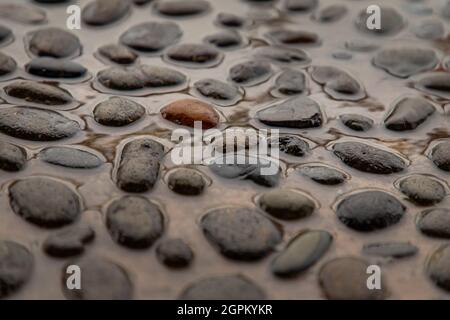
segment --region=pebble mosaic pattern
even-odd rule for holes
[[[369,1],[363,0],[66,0],[4,0],[0,5],[0,298],[17,299],[446,299],[450,293],[450,129],[450,1],[414,0]],[[280,164],[276,174],[264,177],[260,163],[248,165],[175,165],[170,158],[172,130],[180,128],[192,129],[194,121],[203,120],[203,129],[280,128]],[[82,267],[82,291],[67,290],[65,268],[73,263]],[[375,263],[382,269],[382,290],[368,291],[366,268]],[[366,29],[366,8],[373,3],[381,5],[381,30]],[[66,29],[67,5],[81,5],[82,30]]]

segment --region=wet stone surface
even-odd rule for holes
[[[381,6],[381,30],[370,30],[369,1],[331,0],[4,0],[0,6],[0,299],[248,299],[446,299],[449,291],[450,232],[448,174],[450,167],[450,72],[449,1],[385,0],[372,3]],[[190,141],[200,141],[192,125],[200,119],[213,142],[202,141],[203,150],[214,145],[216,154],[195,155],[196,162],[179,163],[171,156],[180,144],[172,138],[180,132],[188,132]],[[73,263],[81,267],[82,290],[67,290],[67,267]],[[382,290],[367,290],[367,266],[375,264],[381,268]],[[81,7],[81,29],[70,29],[66,8],[73,3]],[[228,131],[257,130],[257,142],[223,138]],[[244,150],[245,162],[219,160],[236,156]],[[274,154],[266,154],[264,143],[273,148]]]
[[[290,277],[298,274],[306,270],[316,263],[326,252],[330,246],[333,238],[332,235],[325,231],[315,231],[308,231],[302,232],[289,242],[287,246],[273,261],[271,265],[272,272],[279,277]]]
[[[69,265],[75,265],[79,266],[83,276],[81,280],[81,290],[69,290],[65,284],[69,275],[66,271],[67,267],[62,269],[62,286],[64,293],[68,299],[77,300],[124,300],[131,299],[133,295],[133,291],[134,287],[127,271],[122,267],[116,263],[106,258],[95,256],[89,256],[70,262]]]
[[[66,138],[72,137],[81,130],[79,123],[66,117],[61,114],[56,112],[34,108],[18,107],[10,107],[12,108],[0,109],[0,132],[1,132],[10,136],[31,141],[54,141]]]
[[[384,122],[386,127],[390,130],[397,131],[403,131],[412,130],[416,128],[424,122],[436,111],[434,106],[426,100],[421,98],[415,97],[408,97],[402,99],[395,104],[393,108]]]
[[[120,41],[125,45],[140,52],[153,53],[158,53],[179,40],[183,33],[178,25],[172,22],[146,22],[133,26],[120,36]]]
[[[204,177],[197,171],[193,169],[185,168],[177,169],[168,174],[167,183],[169,188],[176,193],[184,195],[197,195],[201,194],[204,190],[206,186],[206,182]]]
[[[371,231],[388,227],[399,222],[403,215],[406,209],[394,196],[382,191],[370,190],[368,191],[363,191],[346,196],[336,207],[336,215],[341,222],[350,228],[360,231]]]
[[[96,168],[102,165],[103,161],[96,155],[90,152],[83,150],[70,147],[49,147],[44,149],[40,152],[38,156],[42,161],[55,165],[69,168],[80,169],[91,169]]]
[[[165,265],[171,268],[184,268],[188,266],[194,258],[194,254],[192,250],[188,244],[181,239],[175,238],[171,239],[167,239],[162,242],[157,246],[156,250],[156,254],[159,260]]]
[[[229,74],[232,81],[239,85],[246,86],[251,86],[259,84],[268,80],[271,76],[273,71],[269,63],[262,61],[251,60],[247,62],[241,63],[236,65],[231,68]]]
[[[19,146],[14,145],[4,141],[0,141],[0,169],[5,171],[14,172],[22,170],[25,166],[27,161],[27,154],[26,150]]]
[[[334,154],[347,165],[361,171],[370,173],[381,174],[388,174],[403,171],[407,166],[404,160],[392,152],[384,150],[374,146],[360,142],[340,142],[335,144],[332,149]]]
[[[4,90],[7,95],[16,98],[24,100],[25,102],[29,102],[36,103],[49,106],[55,106],[68,104],[74,101],[74,99],[71,94],[67,91],[59,87],[43,83],[38,82],[26,81],[19,81],[8,85],[4,87]]]
[[[449,239],[450,237],[450,210],[446,208],[435,208],[422,211],[418,216],[416,221],[418,229],[424,234],[431,237]]]
[[[275,82],[275,91],[283,95],[292,95],[301,94],[307,92],[308,88],[307,87],[307,82],[305,74],[303,72],[288,70],[280,74],[277,78]]]
[[[242,94],[236,86],[223,82],[213,79],[206,79],[200,80],[194,83],[194,88],[203,96],[207,98],[211,99],[217,104],[222,106],[226,106],[234,104],[240,99],[242,98]]]
[[[31,223],[46,228],[57,228],[71,223],[78,219],[81,213],[82,205],[80,197],[68,186],[63,182],[44,177],[34,177],[17,181],[9,187],[10,205],[15,213]]]
[[[282,239],[282,233],[278,226],[255,209],[236,207],[223,208],[215,209],[205,214],[201,220],[201,228],[206,238],[225,256],[232,259],[250,261],[260,259],[269,254]]]
[[[310,197],[303,193],[296,190],[286,189],[277,189],[265,193],[261,195],[258,201],[258,204],[260,208],[272,216],[282,220],[294,220],[304,218],[310,216],[316,208],[314,201]]]
[[[37,56],[43,57],[66,58],[74,57],[80,54],[82,49],[82,46],[77,36],[63,29],[51,27],[38,30],[29,35],[30,38],[28,44],[28,48],[31,53]]]
[[[447,194],[447,192],[443,184],[436,179],[422,175],[414,175],[408,177],[404,179],[399,183],[399,187],[400,191],[408,197],[412,201],[420,205],[430,205],[435,204],[442,201]]]
[[[324,165],[305,165],[299,168],[299,172],[307,177],[320,184],[327,185],[338,185],[344,183],[348,176],[343,172],[328,166]]]
[[[340,116],[340,119],[345,126],[355,131],[362,131],[362,132],[370,130],[373,126],[374,122],[373,120],[367,117],[357,114],[344,114]]]
[[[86,68],[77,63],[48,57],[42,57],[40,58],[35,58],[25,65],[25,70],[29,73],[33,75],[48,78],[78,78],[84,76],[87,72]]]
[[[266,298],[266,294],[260,287],[244,276],[238,275],[225,275],[223,276],[212,277],[199,280],[188,286],[180,295],[180,299],[187,300],[261,300]]]
[[[128,192],[145,192],[153,188],[159,177],[160,161],[164,153],[164,148],[160,143],[148,138],[142,138],[127,143],[124,147],[120,156],[120,160],[118,166],[116,178],[116,182],[119,188]]]
[[[31,252],[21,244],[12,241],[0,240],[0,298],[4,298],[11,295],[17,291],[28,282],[32,275],[34,264],[34,258]]]
[[[85,250],[85,246],[93,241],[95,237],[95,232],[90,226],[83,224],[79,224],[74,226],[70,226],[50,234],[45,240],[43,244],[43,250],[49,255],[53,257],[63,258],[75,256],[82,254]]]
[[[116,0],[93,0],[83,8],[82,15],[83,22],[89,25],[97,26],[101,26],[109,24],[114,22],[125,16],[129,12],[132,4],[128,1]]]
[[[116,127],[120,127],[128,125],[133,123],[142,118],[145,114],[145,108],[141,105],[131,100],[125,98],[119,97],[112,97],[100,103],[96,106],[93,112],[95,121],[103,125],[107,126]]]
[[[362,259],[357,257],[342,257],[340,258],[336,258],[324,264],[320,270],[319,275],[319,283],[326,298],[336,300],[379,300],[387,297],[387,292],[386,287],[382,282],[381,286],[381,290],[370,290],[367,286],[367,275],[366,271],[369,265],[369,263]]]
[[[131,196],[126,196],[112,202],[109,206],[106,213],[106,224],[110,234],[113,239],[120,244],[132,248],[146,248],[151,246],[162,234],[164,230],[164,219],[158,207],[143,197]]]
[[[280,104],[275,105],[262,110],[257,113],[258,120],[264,124],[277,127],[296,128],[302,129],[320,127],[323,122],[323,116],[318,103],[307,97],[299,97],[291,98]]]
[[[431,280],[438,286],[447,291],[450,291],[450,246],[447,244],[442,245],[436,250],[431,254],[427,262],[427,267],[426,271]]]
[[[438,64],[438,59],[435,52],[432,50],[413,47],[401,47],[399,48],[391,48],[382,50],[378,52],[373,61],[374,65],[385,70],[392,75],[399,77],[404,78],[426,71],[433,69]]]
[[[418,252],[418,248],[415,246],[407,242],[382,242],[378,243],[372,243],[364,245],[362,249],[362,253],[369,256],[375,256],[391,258],[403,258],[413,256]]]

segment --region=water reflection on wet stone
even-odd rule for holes
[[[0,298],[97,299],[163,298],[202,299],[294,299],[317,298],[342,299],[428,298],[447,297],[449,289],[450,250],[445,241],[450,238],[449,187],[450,171],[449,112],[450,100],[450,41],[446,34],[449,8],[434,1],[378,1],[381,8],[381,30],[367,28],[367,2],[342,0],[227,0],[193,0],[129,1],[79,0],[83,20],[79,31],[66,28],[66,8],[70,1],[40,0],[4,1],[0,5]],[[279,156],[270,175],[264,174],[265,163],[175,162],[170,153],[178,141],[170,136],[177,128],[194,134],[194,121],[202,121],[203,129],[219,131],[244,129],[279,130],[279,137],[267,137],[268,146],[276,145]],[[82,290],[73,292],[65,287],[67,265],[78,264],[83,271]],[[383,277],[382,290],[367,290],[367,266],[380,263]],[[252,149],[255,144],[225,140],[234,149],[227,156]]]

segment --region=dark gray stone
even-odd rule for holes
[[[132,124],[142,118],[145,114],[145,108],[141,105],[131,100],[121,97],[110,97],[109,99],[104,101],[97,104],[93,112],[95,121],[103,125],[107,126],[116,127],[120,127]]]
[[[77,169],[91,169],[96,168],[100,166],[104,163],[98,156],[90,152],[80,149],[69,147],[49,147],[44,149],[39,153],[38,157],[43,161],[51,164],[60,166],[65,167]]]
[[[276,189],[262,194],[258,200],[258,204],[260,208],[274,217],[283,220],[294,220],[308,217],[313,214],[313,213],[316,208],[314,201],[307,195],[298,191],[291,189]]]

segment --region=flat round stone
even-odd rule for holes
[[[365,172],[377,174],[389,174],[403,171],[407,166],[404,160],[392,152],[388,151],[360,142],[353,141],[351,142],[342,142],[336,143],[333,147],[333,153],[347,165],[355,169]]]
[[[6,94],[9,96],[29,102],[40,104],[48,106],[57,106],[69,104],[75,101],[69,91],[56,86],[44,83],[31,81],[17,81],[8,85],[3,88]]]
[[[447,194],[447,192],[443,184],[436,179],[423,175],[416,174],[405,178],[400,181],[399,186],[400,191],[408,197],[412,201],[417,204],[422,205],[432,205],[441,202]]]
[[[207,68],[212,67],[217,65],[221,62],[223,58],[223,54],[219,52],[216,48],[210,45],[204,44],[199,44],[187,43],[170,47],[165,53],[164,57],[167,62],[186,67],[199,68]]]
[[[291,277],[305,271],[317,262],[327,251],[331,244],[333,238],[331,234],[326,231],[318,230],[314,230],[312,231],[306,231],[302,232],[292,239],[286,247],[273,261],[271,265],[271,269],[274,274],[280,277]]]
[[[0,52],[0,76],[4,76],[10,74],[16,70],[17,66],[17,64],[13,58],[7,55]],[[1,43],[1,39],[0,41]]]
[[[211,277],[196,281],[183,290],[180,296],[180,299],[187,300],[260,300],[265,299],[266,296],[264,291],[260,287],[244,276],[238,275],[227,275],[221,276]]]
[[[34,257],[30,251],[22,245],[12,241],[0,240],[0,298],[5,298],[16,292],[28,282],[32,274],[34,266]]]
[[[167,180],[168,187],[173,191],[179,194],[186,195],[197,195],[201,194],[204,190],[206,186],[206,182],[204,176],[197,171],[193,169],[185,168],[179,168],[181,169],[176,169],[169,173]]]
[[[25,65],[25,70],[30,74],[42,77],[51,78],[76,78],[84,76],[87,72],[86,68],[79,64],[74,62],[48,57],[39,57],[35,58]]]
[[[131,196],[125,196],[116,200],[109,205],[106,215],[106,224],[111,237],[120,244],[132,248],[148,248],[161,236],[164,230],[164,219],[158,207],[143,197]]]
[[[34,141],[54,141],[66,138],[72,137],[81,130],[79,123],[69,119],[62,115],[56,112],[34,108],[20,107],[9,107],[11,108],[0,109],[0,132],[17,138]]]
[[[19,146],[5,142],[0,140],[0,169],[6,171],[12,172],[16,172],[21,170],[25,167],[27,160],[27,153],[25,149]]]
[[[292,189],[276,189],[262,194],[258,200],[258,204],[260,208],[274,217],[283,220],[294,220],[304,218],[310,216],[316,208],[314,201],[310,197],[303,193]]]
[[[10,203],[13,211],[24,219],[36,225],[46,228],[57,228],[74,222],[81,215],[82,205],[80,197],[69,187],[64,183],[53,179],[42,177],[33,177],[20,180],[12,184],[9,188]]]
[[[192,16],[200,14],[210,10],[210,6],[209,2],[202,0],[170,0],[168,1],[159,1],[155,3],[154,9],[160,14],[172,17],[185,17]]]
[[[442,170],[446,171],[450,171],[450,142],[446,141],[444,141],[437,144],[432,148],[431,153],[430,155],[431,159],[436,166]]]
[[[182,268],[186,267],[190,264],[194,257],[192,250],[188,244],[181,239],[176,238],[172,238],[164,241],[159,244],[156,249],[156,254],[160,262],[167,266],[171,268]]]
[[[367,285],[368,276],[367,271],[370,264],[361,258],[353,257],[342,257],[340,258],[336,258],[324,264],[319,272],[319,283],[326,298],[334,300],[379,300],[387,297],[387,291],[382,278],[381,289],[379,290],[370,290]]]
[[[381,191],[370,190],[356,193],[347,196],[337,205],[336,214],[339,220],[344,224],[350,228],[359,231],[372,231],[385,228],[398,223],[403,216],[406,209],[404,205],[397,199],[388,193]]]
[[[176,124],[185,126],[194,127],[195,122],[201,122],[202,129],[209,129],[215,127],[219,124],[220,119],[218,114],[212,106],[199,100],[189,99],[183,99],[170,103],[161,110],[161,114],[163,118]]]
[[[426,271],[431,280],[438,286],[446,291],[450,291],[450,245],[446,244],[443,244],[429,256],[426,265]]]
[[[118,44],[110,44],[102,46],[98,49],[99,54],[104,57],[113,62],[119,64],[131,64],[135,62],[138,56],[132,51],[125,46]]]
[[[131,4],[129,1],[117,0],[93,0],[85,6],[82,11],[82,18],[83,22],[89,25],[98,26],[102,26],[110,24],[122,18],[129,13],[131,8]]]
[[[67,58],[76,56],[81,53],[81,44],[77,36],[72,33],[56,27],[49,27],[31,33],[28,45],[29,51],[36,56],[45,57],[43,56],[58,58]]]
[[[348,175],[341,171],[325,165],[305,165],[299,168],[299,172],[314,181],[320,184],[325,185],[338,185],[343,183],[347,178],[348,180]]]
[[[67,266],[63,268],[62,275],[62,283],[63,291],[67,298],[74,300],[124,300],[131,299],[133,294],[133,285],[127,271],[123,267],[108,259],[96,256],[89,256],[70,262]],[[81,289],[68,289],[66,284],[71,274],[66,272],[68,265],[75,265],[79,267],[82,275],[81,280]]]
[[[132,124],[142,118],[145,114],[145,108],[141,105],[131,100],[121,97],[110,97],[109,99],[99,103],[95,107],[93,112],[95,121],[103,125],[107,126],[116,127],[120,127]]]
[[[355,131],[359,131],[364,132],[369,130],[373,127],[374,121],[368,117],[357,114],[344,114],[339,117],[343,124],[347,127]]]
[[[380,21],[379,28],[373,28],[369,22],[373,22],[372,12],[367,12],[366,8],[360,11],[355,21],[356,28],[360,31],[365,33],[369,33],[380,36],[392,36],[400,32],[405,26],[405,20],[401,14],[395,9],[391,7],[383,6],[379,6],[380,10],[379,9]]]
[[[129,47],[138,51],[149,53],[158,53],[179,40],[183,33],[179,26],[172,22],[145,22],[132,27],[123,33],[120,37],[120,42]]]
[[[421,212],[418,216],[416,221],[418,229],[424,234],[431,237],[441,238],[446,239],[450,239],[450,210],[446,208],[433,208]]]
[[[80,255],[84,252],[85,245],[93,241],[95,236],[95,232],[90,226],[82,224],[67,227],[49,235],[45,240],[43,244],[43,250],[49,255],[54,257],[63,258]]]
[[[69,168],[80,169],[91,169],[96,168],[100,166],[104,163],[98,156],[90,152],[84,150],[71,147],[48,147],[39,152],[38,158],[43,161],[55,165]]]
[[[238,64],[233,66],[230,70],[230,79],[234,82],[239,85],[246,86],[251,86],[259,84],[264,82],[268,80],[271,76],[273,71],[269,63],[262,61],[254,60]]]

